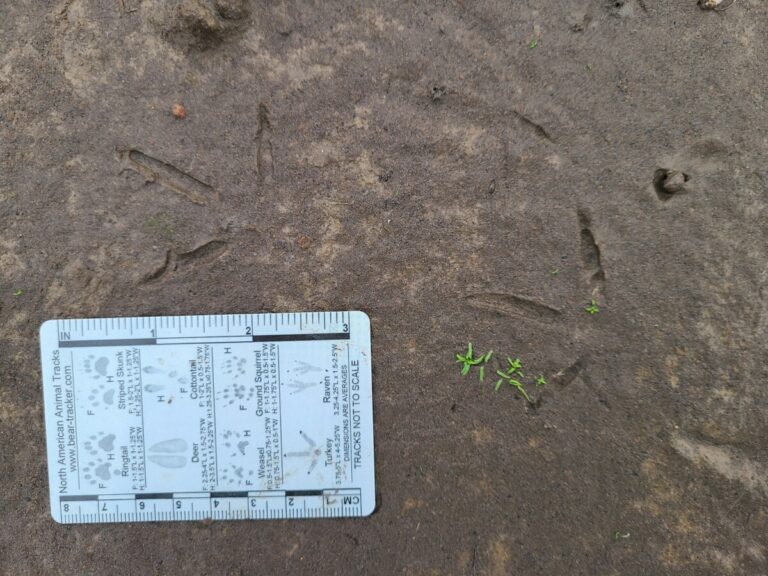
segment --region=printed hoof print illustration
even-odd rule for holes
[[[171,469],[178,469],[187,466],[187,458],[185,454],[188,447],[186,440],[179,438],[174,438],[157,443],[151,446],[148,450],[148,460],[153,463],[164,468]]]

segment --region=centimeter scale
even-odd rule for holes
[[[129,522],[172,520],[312,518],[367,516],[375,509],[370,323],[364,312],[339,312],[49,320],[40,327],[40,338],[52,518],[61,523]]]

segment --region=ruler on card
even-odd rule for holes
[[[339,312],[47,320],[40,328],[40,340],[52,518],[62,523],[349,517],[370,515],[375,507],[370,321],[363,312]]]

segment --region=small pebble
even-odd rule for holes
[[[301,235],[298,240],[298,244],[301,249],[306,250],[309,248],[312,242],[311,238],[305,235]]]
[[[171,110],[174,117],[178,119],[184,119],[186,116],[186,110],[185,106],[181,103],[177,103],[173,105]]]

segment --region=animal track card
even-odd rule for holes
[[[362,312],[319,313],[58,320],[44,322],[40,333],[52,517],[61,523],[202,519],[333,517],[370,515],[375,505],[373,446],[370,323]]]

